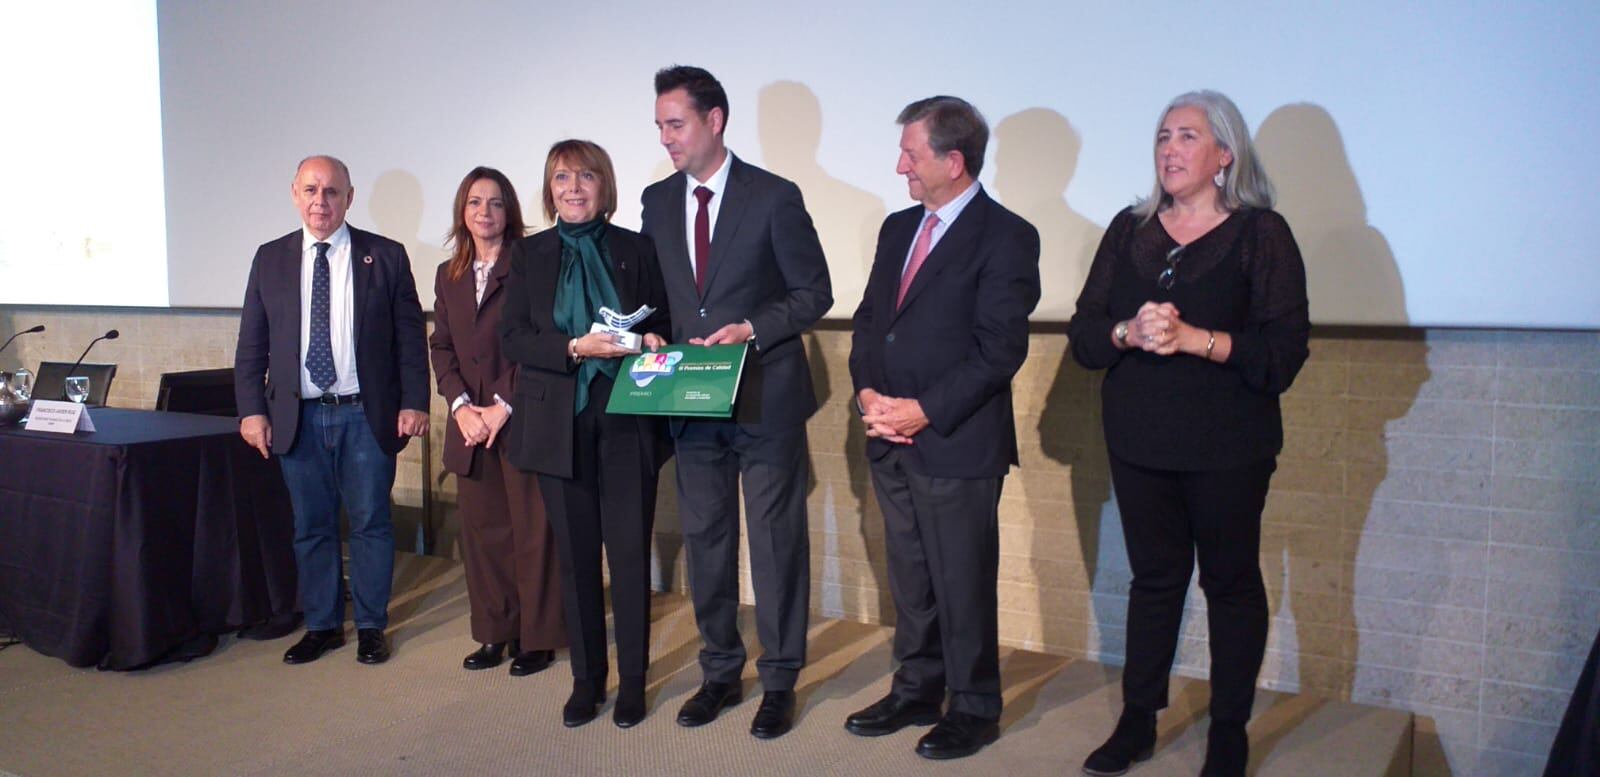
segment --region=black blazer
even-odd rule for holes
[[[750,320],[757,338],[747,362],[735,408],[735,418],[739,423],[790,426],[804,423],[818,407],[800,334],[819,320],[832,305],[831,283],[822,248],[798,187],[791,182],[733,157],[713,236],[710,261],[703,297],[697,290],[685,230],[686,175],[680,171],[643,191],[642,233],[652,239],[673,311],[671,342],[679,343],[709,335],[727,324]]]
[[[564,478],[573,478],[576,365],[568,356],[569,335],[558,329],[553,319],[553,307],[561,263],[561,244],[557,229],[551,228],[513,243],[500,326],[501,347],[505,357],[517,365],[512,416],[507,425],[516,426],[509,451],[512,463],[521,469]],[[665,338],[671,330],[669,304],[652,245],[638,234],[613,224],[607,227],[605,238],[612,265],[612,279],[625,313],[647,304],[657,311],[633,330],[640,333],[655,333]],[[663,423],[657,418],[638,416],[642,439],[649,441],[652,450],[646,452],[658,467],[667,459]],[[607,403],[610,398],[591,394],[589,402]]]
[[[888,396],[918,399],[930,422],[909,447],[912,465],[927,476],[954,478],[1003,477],[1018,459],[1010,380],[1024,362],[1028,348],[1028,317],[1040,298],[1039,260],[1040,242],[1036,228],[979,191],[930,252],[897,311],[896,298],[904,264],[925,210],[921,205],[889,215],[883,224],[863,300],[854,315],[850,370],[856,394],[868,387]],[[875,438],[867,441],[868,457],[879,460],[895,445]]]
[[[381,450],[395,456],[410,440],[397,434],[397,417],[401,409],[429,411],[427,351],[424,322],[407,253],[401,244],[378,235],[350,227],[355,355],[364,412]],[[265,414],[272,425],[272,451],[280,455],[289,452],[296,438],[300,405],[300,342],[302,229],[258,247],[250,272],[242,308],[235,364],[235,393],[240,417]]]
[[[515,367],[501,352],[499,332],[510,262],[508,256],[500,258],[490,271],[481,305],[477,302],[475,277],[470,269],[454,280],[449,277],[449,260],[440,264],[435,278],[434,329],[429,338],[430,355],[440,393],[447,407],[464,392],[475,405],[491,405],[496,395],[512,403]],[[446,422],[442,462],[445,470],[463,476],[474,476],[485,449],[481,445],[467,446],[459,427],[452,418]],[[495,446],[509,446],[515,427],[508,421],[495,441]]]

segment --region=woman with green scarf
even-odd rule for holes
[[[608,674],[601,548],[609,565],[620,683],[612,718],[618,727],[632,727],[645,717],[645,677],[648,664],[650,556],[658,471],[670,451],[661,421],[648,417],[607,414],[606,408],[619,368],[630,354],[608,334],[589,332],[602,307],[627,315],[648,304],[656,311],[634,328],[650,351],[663,346],[670,327],[666,296],[652,243],[635,232],[608,223],[617,206],[615,177],[609,155],[589,141],[564,140],[551,147],[545,165],[543,204],[545,215],[556,226],[515,242],[500,333],[505,355],[519,366],[511,422],[517,426],[511,462],[535,473],[557,545],[574,684],[563,710],[563,723],[570,728],[592,721],[605,699]]]

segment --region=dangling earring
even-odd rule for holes
[[[1223,187],[1226,181],[1226,168],[1219,168],[1219,169],[1213,178],[1214,185],[1219,188]]]

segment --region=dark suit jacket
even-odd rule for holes
[[[350,231],[353,298],[354,350],[365,415],[381,449],[392,456],[404,448],[410,438],[397,435],[397,419],[401,408],[428,411],[428,373],[424,320],[406,251],[398,242],[352,227]],[[252,264],[243,304],[235,364],[235,391],[240,417],[265,414],[273,426],[272,452],[286,454],[296,439],[300,406],[300,341],[302,230],[297,230],[259,247]]]
[[[491,405],[496,394],[509,403],[513,402],[515,367],[501,352],[499,330],[505,296],[504,285],[511,271],[508,253],[491,268],[481,307],[476,301],[475,277],[470,269],[455,281],[449,278],[448,261],[440,264],[435,279],[434,330],[429,339],[430,355],[439,390],[447,407],[464,392],[475,405]],[[482,446],[466,446],[460,427],[452,420],[446,423],[443,465],[447,471],[463,476],[473,476],[484,450]],[[515,427],[509,420],[495,441],[496,446],[509,446]]]
[[[831,284],[824,254],[798,188],[793,183],[733,157],[715,228],[703,297],[697,290],[685,230],[686,174],[679,172],[647,188],[643,194],[643,233],[653,240],[674,314],[671,342],[680,343],[713,333],[724,325],[749,320],[758,338],[748,356],[734,415],[739,423],[790,426],[803,423],[816,411],[817,403],[800,334],[821,318],[832,305]]]
[[[1025,360],[1028,347],[1028,317],[1040,298],[1039,260],[1040,242],[1036,228],[979,191],[930,252],[897,311],[896,298],[904,264],[924,211],[921,205],[889,215],[880,230],[875,259],[861,304],[854,315],[850,370],[856,393],[867,387],[889,396],[918,399],[931,424],[913,438],[911,462],[925,475],[952,478],[1003,477],[1018,459],[1010,380]],[[869,438],[867,455],[875,460],[887,454],[893,443]]]
[[[518,366],[511,403],[515,409],[508,425],[516,427],[510,454],[512,463],[523,470],[564,478],[573,477],[576,364],[569,359],[567,348],[571,336],[558,329],[553,318],[553,307],[561,263],[561,243],[556,229],[550,228],[513,244],[500,329],[501,343],[505,357]],[[612,278],[625,314],[647,303],[657,311],[632,331],[666,336],[670,331],[670,307],[652,245],[637,233],[611,224],[604,235],[612,264]],[[652,449],[646,452],[658,467],[667,457],[661,420],[640,415],[641,438],[649,441]],[[590,393],[590,403],[607,403],[610,398]]]

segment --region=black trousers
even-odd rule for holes
[[[609,382],[600,377],[591,385],[591,402],[574,420],[574,476],[571,480],[540,474],[539,483],[561,564],[561,578],[573,675],[577,679],[604,680],[608,674],[602,550],[608,563],[619,676],[644,678],[648,667],[650,551],[654,519],[657,477],[649,439],[634,416],[608,415],[602,408],[610,390]]]
[[[685,541],[691,597],[702,642],[699,660],[705,681],[738,683],[747,658],[744,643],[736,625],[739,596],[738,558],[740,539],[738,495],[742,484],[758,634],[764,652],[756,662],[764,690],[792,690],[806,657],[810,585],[810,549],[805,497],[809,470],[805,426],[753,428],[729,421],[687,421],[676,440],[678,503]]]
[[[1167,707],[1170,675],[1178,641],[1184,603],[1196,558],[1200,568],[1200,585],[1206,596],[1211,658],[1211,713],[1214,720],[1243,723],[1250,718],[1257,678],[1265,651],[1269,613],[1259,562],[1261,514],[1276,459],[1269,458],[1237,469],[1193,472],[1153,470],[1111,457],[1111,471],[1133,577],[1128,606],[1126,664],[1123,680],[1125,706],[1151,712]]]
[[[997,628],[998,504],[1004,478],[958,479],[926,476],[907,466],[910,452],[896,448],[870,466],[879,505],[884,515],[889,578],[896,614],[893,655],[897,665],[891,691],[902,699],[941,704],[948,688],[951,710],[998,721],[1002,707]]]

